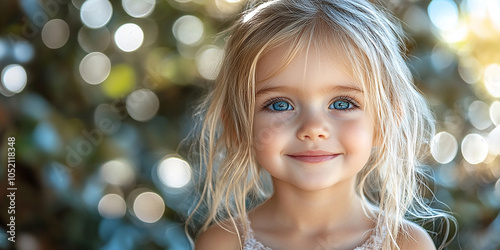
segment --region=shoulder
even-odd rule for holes
[[[414,223],[406,220],[403,222],[403,226],[402,231],[399,235],[397,242],[401,250],[427,250],[436,249],[436,248],[432,239],[425,229]]]
[[[200,235],[195,244],[195,250],[211,250],[215,249],[220,250],[233,250],[240,249],[241,245],[240,240],[234,229],[234,226],[229,226],[224,228],[219,225],[214,225],[210,227]]]

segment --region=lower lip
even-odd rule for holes
[[[308,163],[318,163],[328,161],[333,159],[337,157],[337,155],[328,155],[310,156],[294,156],[290,155],[288,156],[296,160]]]

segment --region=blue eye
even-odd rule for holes
[[[272,103],[267,107],[270,109],[274,111],[282,111],[291,110],[293,109],[292,105],[285,101],[279,101]]]
[[[345,110],[353,108],[353,104],[351,102],[343,100],[337,100],[332,103],[329,108],[334,109],[341,110]]]

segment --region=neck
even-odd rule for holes
[[[366,223],[366,216],[364,216],[361,201],[354,189],[355,179],[344,181],[331,187],[322,190],[306,191],[279,180],[273,180],[274,186],[274,193],[267,203],[267,205],[273,208],[274,218],[283,222],[282,226],[286,227],[295,228],[301,231],[313,231],[327,229],[345,228],[346,226],[356,224],[355,222]]]

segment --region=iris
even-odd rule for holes
[[[332,103],[329,108],[337,109],[339,110],[343,110],[348,109],[352,107],[352,104],[350,102],[341,100],[339,100]]]
[[[293,109],[291,105],[285,101],[279,101],[270,105],[270,109],[276,111],[282,111],[289,110]]]

